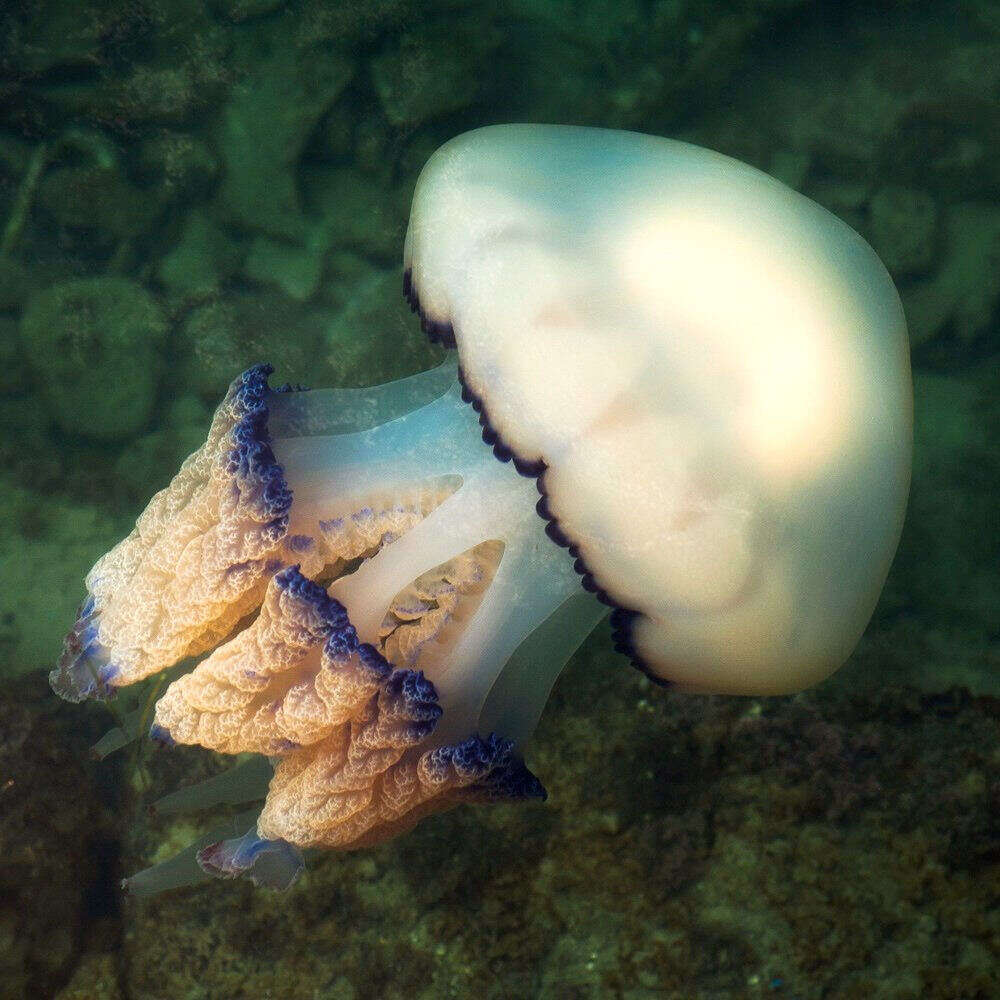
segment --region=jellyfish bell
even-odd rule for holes
[[[272,390],[265,365],[234,381],[203,446],[149,505],[131,535],[98,562],[87,579],[89,595],[51,681],[65,698],[104,696],[193,655],[204,659],[169,686],[155,707],[157,741],[264,755],[275,765],[265,786],[257,769],[187,795],[188,803],[267,798],[251,832],[205,846],[198,871],[283,886],[295,878],[300,847],[364,847],[409,828],[424,815],[455,803],[538,797],[545,792],[519,756],[563,664],[611,605],[618,645],[654,679],[688,690],[754,694],[793,691],[823,678],[846,658],[871,614],[898,538],[908,484],[911,413],[905,324],[893,284],[867,243],[818,206],[748,166],[694,146],[632,133],[529,125],[489,127],[458,137],[434,154],[418,180],[404,252],[405,291],[431,338],[457,349],[457,363],[370,390]],[[152,891],[187,878],[177,866],[133,881],[135,890]]]
[[[684,143],[644,135],[573,127],[518,125],[485,128],[453,139],[434,155],[418,180],[404,253],[408,288],[430,331],[446,330],[457,346],[463,378],[500,440],[524,462],[541,465],[547,515],[615,606],[623,644],[651,673],[685,689],[750,694],[786,693],[819,681],[845,660],[871,615],[898,541],[908,491],[911,443],[911,389],[905,321],[896,290],[877,256],[859,235],[821,207],[750,166]]]

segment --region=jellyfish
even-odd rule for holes
[[[846,660],[872,613],[898,540],[909,486],[911,394],[905,319],[891,279],[865,240],[822,208],[756,169],[711,151],[661,137],[581,127],[489,126],[455,138],[435,153],[418,178],[404,249],[404,291],[430,339],[455,351],[456,362],[369,390],[270,386],[271,366],[258,364],[236,379],[215,415],[206,443],[150,503],[130,535],[96,563],[86,580],[88,594],[50,682],[65,699],[102,698],[191,657],[197,663],[170,683],[154,707],[153,739],[257,757],[176,802],[265,800],[244,834],[205,843],[193,856],[203,873],[282,888],[295,880],[304,848],[355,849],[375,844],[454,804],[545,797],[522,755],[556,678],[575,649],[610,610],[616,648],[655,681],[679,691],[763,695],[796,691],[820,681]],[[147,892],[190,878],[161,866],[133,878],[132,889]]]

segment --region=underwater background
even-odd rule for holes
[[[513,0],[491,4],[446,0],[8,0],[0,9],[0,996],[68,1000],[502,998],[851,998],[1000,998],[1000,175],[1000,2],[825,2],[821,0]],[[100,762],[89,749],[115,721],[106,707],[64,705],[45,682],[83,593],[83,577],[204,437],[211,413],[233,376],[260,359],[276,364],[279,379],[319,386],[377,383],[435,365],[445,354],[425,341],[402,296],[401,246],[414,180],[430,153],[450,136],[482,124],[526,120],[628,128],[691,140],[757,165],[829,208],[872,242],[901,290],[911,336],[916,420],[913,486],[901,547],[874,619],[848,665],[817,689],[791,698],[690,697],[658,690],[614,652],[603,624],[561,675],[527,759],[549,788],[548,803],[452,811],[377,849],[319,856],[285,896],[219,882],[132,901],[118,891],[121,877],[175,852],[218,818],[149,816],[155,798],[220,767],[223,759],[201,749],[158,752],[144,740]]]

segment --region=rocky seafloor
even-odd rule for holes
[[[991,1000],[1000,988],[997,965],[1000,844],[1000,702],[955,688],[932,695],[881,683],[841,684],[789,699],[670,698],[612,659],[609,635],[603,629],[561,678],[528,761],[550,787],[547,805],[463,809],[428,819],[410,834],[376,850],[320,856],[288,894],[275,895],[241,883],[210,883],[136,901],[119,898],[117,878],[177,849],[202,831],[196,818],[143,819],[151,795],[211,766],[197,750],[146,756],[137,778],[130,761],[88,766],[78,712],[53,706],[35,679],[18,681],[0,700],[9,786],[2,793],[4,979],[10,995],[86,998],[401,998],[482,997],[599,998],[782,997],[851,1000]],[[875,671],[884,653],[877,643],[864,643],[855,666]]]
[[[0,963],[5,997],[606,997],[987,998],[1000,996],[1000,748],[1000,513],[1000,7],[989,0],[823,4],[806,0],[473,3],[357,0],[29,0],[0,7],[0,666]],[[234,373],[266,357],[284,379],[318,385],[375,382],[425,368],[442,356],[423,339],[401,296],[400,251],[411,189],[425,157],[451,135],[483,123],[514,120],[560,121],[644,130],[693,140],[757,164],[827,206],[867,236],[898,282],[909,319],[915,382],[915,481],[900,551],[872,625],[850,664],[819,690],[789,700],[690,699],[657,691],[614,655],[604,628],[564,672],[528,757],[551,791],[547,805],[453,812],[378,850],[322,858],[286,897],[220,883],[143,901],[122,899],[116,881],[198,831],[195,821],[149,821],[146,802],[219,763],[208,754],[124,753],[97,764],[86,751],[112,719],[56,703],[43,682],[82,593],[82,577],[202,438],[213,407]]]

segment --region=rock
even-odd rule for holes
[[[29,377],[25,386],[20,387],[18,395],[0,398],[0,427],[10,428],[13,432],[0,435],[0,468],[17,477],[18,481],[33,488],[46,487],[62,479],[65,471],[60,456],[54,448],[48,433],[52,421],[38,392],[33,391],[34,379]]]
[[[160,374],[160,349],[166,337],[166,322],[156,301],[141,286],[122,277],[72,279],[43,290],[29,301],[20,325],[21,346],[46,400],[52,418],[64,432],[107,441],[126,440],[142,428],[151,413]]]
[[[193,394],[188,394],[179,397],[171,402],[165,415],[165,425],[170,428],[178,428],[193,427],[199,430],[204,438],[207,434],[213,413],[212,409],[207,406]]]
[[[332,43],[347,49],[365,47],[426,13],[427,6],[419,0],[337,0],[336,4],[325,0],[306,0],[303,4],[303,35],[313,43]]]
[[[392,164],[390,157],[390,133],[385,121],[375,113],[362,117],[357,124],[354,137],[354,151],[356,164],[360,169],[372,174],[385,175]]]
[[[186,217],[179,241],[159,262],[157,276],[170,292],[182,297],[204,296],[217,289],[221,281],[235,273],[240,266],[241,250],[203,210],[195,209]]]
[[[996,529],[996,498],[1000,493],[1000,450],[993,429],[1000,425],[1000,380],[977,374],[931,374],[917,372],[914,381],[914,456],[913,479],[906,522],[889,584],[897,604],[925,622],[976,629],[984,646],[996,623],[996,609],[1000,604],[1000,533]]]
[[[306,301],[316,294],[323,268],[323,246],[301,247],[264,237],[256,237],[252,243],[244,265],[244,273],[250,278],[263,284],[274,284],[290,298],[297,301]]]
[[[0,254],[0,311],[18,311],[29,294],[32,287],[32,275],[22,262],[13,257]]]
[[[784,150],[776,150],[771,157],[768,173],[780,180],[787,185],[797,190],[801,190],[809,173],[811,162],[810,154],[802,151]]]
[[[134,441],[120,456],[115,466],[116,477],[128,490],[131,499],[138,504],[143,504],[157,491],[167,485],[185,459],[204,443],[211,418],[208,408],[193,395],[186,395],[174,401],[167,413],[163,427]]]
[[[290,239],[304,238],[306,228],[297,191],[295,171],[307,138],[354,74],[354,63],[348,56],[327,48],[301,49],[280,23],[276,28],[241,34],[238,61],[243,64],[245,75],[233,89],[223,114],[219,140],[225,171],[219,197],[235,223],[249,230]]]
[[[1000,983],[990,952],[994,928],[988,917],[996,849],[997,715],[988,699],[922,697],[903,688],[856,695],[813,692],[789,700],[680,697],[652,690],[613,658],[606,628],[569,665],[555,691],[528,761],[550,789],[548,804],[458,810],[423,821],[412,833],[377,848],[345,854],[318,852],[300,881],[281,897],[238,883],[205,884],[142,901],[129,914],[123,949],[125,976],[135,1000],[189,996],[437,1000],[449,996],[688,1000],[693,997],[789,995],[814,1000],[828,994],[876,1000],[992,996]],[[128,870],[155,857],[178,821],[141,823],[128,852]],[[927,990],[896,991],[899,980],[938,983]],[[316,947],[316,940],[337,940],[336,951]]]
[[[350,160],[354,154],[357,109],[349,93],[335,103],[323,120],[319,128],[317,147],[319,158],[326,161],[343,162]]]
[[[352,297],[325,330],[326,361],[337,384],[362,385],[388,381],[431,367],[443,357],[442,351],[430,345],[401,293],[403,272],[398,268],[390,271],[378,272],[361,280]]]
[[[157,431],[136,440],[123,452],[115,465],[115,473],[119,481],[126,489],[131,500],[140,505],[148,500],[153,494],[167,485],[184,460],[204,443],[207,428],[203,426],[186,425]]]
[[[183,392],[193,394],[213,408],[220,402],[232,380],[251,365],[270,360],[276,365],[275,385],[284,382],[316,384],[316,343],[319,337],[318,319],[299,310],[297,304],[271,290],[243,291],[230,299],[221,298],[198,307],[188,315],[179,333],[177,348],[181,359],[176,375]]]
[[[948,208],[944,221],[944,259],[938,270],[932,277],[903,289],[903,299],[909,321],[911,343],[918,345],[935,338],[947,327],[963,343],[970,343],[985,334],[990,327],[1000,296],[1000,209],[996,204],[967,202]]]
[[[937,207],[935,201],[927,192],[894,185],[887,185],[878,189],[870,199],[868,235],[873,246],[885,265],[895,276],[926,272],[933,263],[937,247]]]
[[[97,715],[56,704],[41,674],[15,681],[7,678],[0,692],[0,840],[0,970],[5,998],[53,997],[73,969],[90,906],[108,899],[113,881],[113,844],[118,835],[113,816],[100,792],[93,766],[88,763],[87,746],[96,736]],[[89,995],[96,999],[108,995],[102,988]]]
[[[0,131],[0,170],[11,178],[13,183],[27,172],[35,151],[32,144],[13,134]]]
[[[204,196],[219,173],[219,164],[215,155],[205,142],[193,135],[182,132],[166,132],[142,143],[138,153],[138,165],[144,182],[157,187],[163,200],[181,200],[190,202]]]
[[[399,156],[398,163],[398,168],[405,181],[405,186],[407,190],[408,202],[412,196],[412,192],[419,174],[423,167],[441,144],[441,138],[437,136],[430,130],[423,130],[416,133],[404,146]],[[410,206],[407,202],[407,212]]]
[[[0,498],[5,515],[0,521],[0,573],[5,584],[0,590],[0,618],[4,629],[0,655],[0,675],[10,676],[50,667],[58,657],[63,637],[71,626],[84,593],[83,580],[93,563],[128,530],[125,519],[114,518],[93,506],[51,497],[25,489],[5,478],[0,480]]]
[[[78,16],[88,21],[87,29],[96,36],[96,51],[81,51],[83,65],[74,68],[75,72],[54,73],[31,84],[47,106],[57,109],[65,117],[76,117],[96,122],[116,133],[136,137],[136,125],[181,124],[210,104],[216,104],[228,78],[224,60],[228,41],[222,28],[208,15],[202,0],[171,0],[170,4],[122,3],[111,0],[83,0],[71,6]],[[41,0],[35,5],[42,17],[62,14],[45,8],[62,8],[55,0]]]
[[[136,236],[148,228],[159,210],[155,201],[127,180],[116,164],[96,164],[82,167],[57,167],[49,170],[42,179],[38,194],[38,204],[61,226],[90,229],[107,234],[115,240]]]
[[[806,192],[808,196],[835,214],[843,218],[862,218],[862,213],[870,198],[871,185],[865,181],[833,180],[827,178],[809,184]]]
[[[22,262],[13,257],[0,254],[0,311],[15,311],[19,310],[28,296],[32,287],[32,275]]]
[[[306,173],[305,182],[307,197],[323,221],[318,225],[328,246],[356,250],[384,262],[397,261],[401,253],[407,216],[392,191],[356,169],[339,168],[315,168]]]
[[[223,299],[207,303],[193,310],[186,318],[179,332],[178,345],[184,359],[181,365],[181,378],[184,387],[206,402],[217,404],[222,398],[230,382],[250,364],[262,359],[253,357],[240,342],[236,312],[232,305]]]
[[[161,206],[156,196],[134,184],[127,173],[121,147],[99,129],[72,127],[63,131],[56,140],[46,147],[37,147],[37,155],[43,157],[37,191],[28,192],[32,204],[43,211],[58,225],[71,230],[86,230],[83,236],[89,245],[99,241],[108,244],[134,237],[147,230],[159,214]],[[66,242],[67,234],[61,232],[62,242]],[[45,170],[45,160],[51,161]]]
[[[336,250],[328,255],[326,280],[321,287],[320,294],[323,303],[338,312],[348,303],[362,283],[377,276],[382,271],[369,260],[354,252],[345,250]]]
[[[77,966],[69,983],[56,994],[53,1000],[124,1000],[118,981],[117,956],[107,952],[87,954]]]
[[[20,395],[30,391],[30,378],[28,366],[21,352],[17,334],[18,326],[17,321],[10,317],[0,315],[0,395]]]
[[[219,16],[236,23],[251,20],[271,14],[283,7],[286,0],[210,0],[210,5],[214,12]]]
[[[482,42],[490,36],[461,23],[450,24],[446,36],[435,27],[405,33],[398,41],[371,61],[371,73],[383,112],[391,126],[412,128],[432,119],[468,107],[478,96],[481,61],[487,57],[488,48]]]
[[[218,90],[218,81],[210,78],[206,80],[202,70],[211,64],[206,57],[201,66],[194,62],[166,65],[139,65],[122,78],[108,80],[89,101],[83,102],[86,109],[92,113],[104,108],[120,121],[182,124],[210,102],[212,92]]]
[[[116,0],[98,0],[93,3],[78,3],[68,4],[57,2],[22,4],[12,7],[10,13],[16,12],[16,18],[4,25],[7,49],[12,64],[24,73],[43,74],[59,66],[82,67],[96,63],[101,51],[102,14],[116,6]]]

